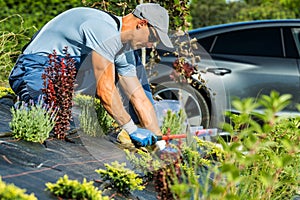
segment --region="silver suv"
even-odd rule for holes
[[[153,93],[155,97],[166,99],[180,99],[185,108],[189,121],[192,126],[197,126],[201,125],[205,128],[212,127],[218,127],[224,120],[223,112],[226,110],[237,112],[231,108],[231,102],[233,97],[243,98],[250,97],[256,98],[263,94],[269,95],[271,90],[275,90],[281,94],[291,94],[293,97],[291,105],[282,112],[295,115],[296,111],[295,104],[300,102],[300,20],[263,20],[259,21],[242,22],[218,25],[200,28],[188,31],[190,38],[196,38],[200,48],[197,53],[199,53],[202,59],[198,64],[201,72],[201,76],[205,81],[206,87],[199,87],[204,83],[197,76],[193,77],[193,82],[189,84],[176,83],[169,78],[172,71],[172,64],[176,58],[173,56],[162,57],[161,62],[150,72],[150,81],[155,87]],[[155,76],[151,75],[155,72]]]

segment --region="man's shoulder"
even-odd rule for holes
[[[71,8],[64,12],[68,12],[83,11],[89,12],[92,11],[102,11],[94,8],[88,7],[84,7],[80,6],[82,7],[75,7]]]
[[[70,16],[84,18],[89,18],[100,17],[100,18],[104,15],[106,15],[107,14],[103,11],[95,8],[85,7],[76,7],[72,8],[63,12],[61,15],[64,16]]]

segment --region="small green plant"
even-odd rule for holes
[[[85,133],[92,136],[99,136],[103,135],[103,132],[100,127],[95,109],[95,104],[94,99],[90,96],[78,94],[74,97],[75,106],[76,104],[80,109],[79,122],[80,120],[80,127],[84,132]]]
[[[106,163],[105,165],[106,169],[101,169],[95,170],[96,172],[100,174],[104,181],[109,180],[111,183],[112,187],[116,189],[120,192],[122,192],[126,194],[130,192],[132,190],[142,190],[146,187],[142,185],[143,181],[135,172],[127,168],[125,168],[126,164],[126,163],[119,164],[118,161],[116,161],[111,163],[111,165]]]
[[[145,176],[152,176],[154,171],[156,171],[160,169],[162,165],[161,161],[159,159],[155,159],[156,156],[151,154],[152,153],[145,152],[139,149],[138,149],[136,153],[131,152],[127,149],[125,149],[126,159],[134,166],[135,170],[136,170],[141,173]]]
[[[0,86],[0,98],[1,98],[7,95],[15,95],[15,94],[11,88],[3,87]]]
[[[2,181],[1,176],[0,178],[0,199],[3,200],[37,200],[37,199],[33,193],[32,193],[29,195],[25,193],[27,191],[24,189],[22,189],[18,187],[13,184],[6,184],[6,183]]]
[[[27,141],[43,143],[49,136],[49,134],[54,127],[56,118],[57,109],[44,103],[41,97],[35,105],[32,100],[28,103],[22,102],[24,101],[20,101],[15,105],[19,105],[15,108],[11,108],[12,120],[9,125],[12,131],[12,136],[17,139],[22,139]]]
[[[111,128],[116,126],[117,123],[116,122],[108,113],[104,108],[101,103],[99,98],[94,98],[95,103],[95,107],[98,119],[99,122],[102,129],[104,133],[107,133]]]
[[[88,182],[87,182],[85,178],[84,178],[82,183],[76,180],[69,180],[68,176],[64,174],[64,176],[59,178],[56,183],[46,183],[46,190],[48,190],[56,196],[61,198],[72,199],[78,199],[99,200],[109,200],[109,197],[105,196],[102,196],[102,191],[100,191],[94,186],[92,181]]]
[[[87,95],[77,94],[74,99],[75,104],[80,107],[81,111],[79,118],[80,122],[80,126],[86,134],[88,134],[94,136],[100,136],[106,133],[111,129],[113,128],[115,121],[107,112],[101,104],[99,99]]]
[[[170,134],[180,134],[185,133],[186,129],[186,115],[183,109],[181,109],[177,112],[173,112],[172,110],[167,110],[166,114],[163,119],[163,123],[161,129],[163,134],[167,134],[170,129]]]

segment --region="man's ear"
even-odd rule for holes
[[[148,24],[148,20],[146,19],[140,19],[136,27],[137,27],[137,29],[141,28],[142,26],[146,26]]]

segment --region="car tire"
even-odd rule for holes
[[[171,82],[165,82],[157,85],[153,91],[153,97],[158,100],[162,99],[169,100],[180,100],[180,90],[182,94],[182,102],[184,106],[184,110],[187,115],[188,122],[191,127],[196,126],[203,126],[203,128],[208,128],[210,123],[210,113],[208,105],[203,96],[195,89],[188,84]]]

